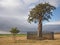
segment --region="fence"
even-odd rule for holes
[[[27,39],[37,39],[37,32],[27,32]]]
[[[42,32],[42,39],[44,39],[53,40],[54,38],[54,32]],[[38,39],[41,38],[37,36],[37,32],[27,32],[27,39]]]

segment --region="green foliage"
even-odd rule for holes
[[[33,8],[30,12],[28,19],[28,21],[29,23],[34,22],[38,22],[40,17],[42,17],[42,21],[47,20],[48,22],[50,18],[51,20],[52,12],[55,8],[56,10],[56,8],[48,3],[43,3],[45,4],[42,3],[37,5],[36,4],[35,8]]]
[[[10,32],[13,34],[16,34],[20,32],[17,28],[18,27],[13,27],[15,28],[12,28]]]
[[[20,32],[17,28],[18,27],[13,27],[15,28],[12,28],[10,32],[12,33],[13,37],[14,43],[16,43],[16,34]]]

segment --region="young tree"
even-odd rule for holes
[[[52,13],[55,8],[56,10],[56,8],[48,3],[43,3],[45,4],[42,3],[37,5],[36,4],[35,8],[33,8],[30,12],[28,19],[28,21],[29,23],[34,22],[38,22],[38,36],[41,37],[42,37],[42,23],[44,20],[49,21],[50,18],[51,20]]]
[[[11,32],[13,36],[14,42],[16,42],[16,34],[20,32],[17,28],[18,27],[13,27],[15,28],[11,28],[10,32]]]

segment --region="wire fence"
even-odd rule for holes
[[[41,39],[43,39],[54,40],[54,32],[42,32],[42,38]],[[40,39],[40,36],[39,38],[37,34],[38,34],[38,32],[34,32],[30,31],[32,32],[27,32],[27,39]]]

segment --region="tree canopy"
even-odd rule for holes
[[[49,21],[50,18],[51,20],[52,13],[55,8],[56,10],[56,8],[48,3],[43,3],[45,4],[41,3],[37,5],[36,4],[35,8],[33,8],[30,12],[28,19],[29,24],[30,23],[33,22],[38,22],[40,17],[42,17],[42,21],[47,20],[45,21]]]
[[[9,31],[13,34],[16,34],[20,32],[17,28],[18,27],[11,28],[11,31]]]

